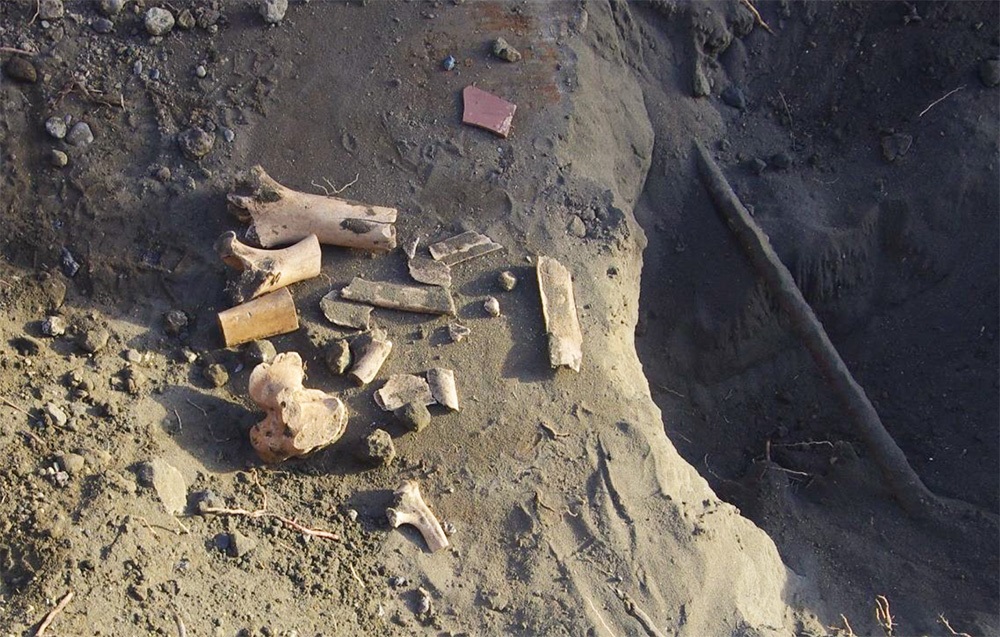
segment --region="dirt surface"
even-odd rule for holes
[[[126,2],[122,12],[105,18],[101,2],[12,0],[0,5],[0,202],[2,206],[0,435],[0,635],[30,635],[69,592],[46,634],[162,635],[882,635],[875,598],[888,600],[895,635],[940,634],[998,634],[1000,419],[998,415],[998,70],[1000,23],[993,3],[761,2],[762,27],[744,3],[594,0],[579,2],[292,2],[280,23],[267,25],[253,2]],[[347,333],[325,320],[318,301],[354,278],[410,282],[402,250],[377,255],[324,245],[322,276],[292,286],[301,328],[269,340],[278,352],[299,352],[307,365],[307,385],[339,394],[351,415],[343,438],[309,457],[265,467],[249,444],[248,431],[263,415],[246,393],[254,351],[224,348],[215,315],[228,307],[227,270],[212,248],[220,233],[247,229],[227,209],[226,196],[255,163],[289,188],[399,208],[398,237],[427,244],[470,229],[485,233],[505,249],[452,267],[452,290],[467,339],[451,342],[447,318],[378,309],[372,315],[395,345],[376,381],[361,389],[326,366],[326,351]],[[705,143],[763,228],[885,424],[939,504],[927,519],[905,514],[884,484],[862,441],[698,181],[693,142]],[[551,370],[534,266],[539,254],[557,258],[572,271],[584,345],[582,371]],[[455,369],[462,411],[433,407],[430,427],[414,433],[376,406],[372,395],[392,373],[420,373],[434,366]],[[452,546],[431,554],[413,527],[390,528],[385,511],[405,479],[418,479]],[[507,139],[461,124],[461,90],[471,84],[518,104]],[[388,466],[373,466],[364,439],[377,428],[390,432],[398,455]],[[57,139],[46,129],[67,116],[90,127],[90,144]],[[167,35],[151,37],[143,20],[150,8],[168,9],[177,23]],[[501,35],[522,54],[516,63],[494,57],[491,43]],[[198,514],[205,490],[227,514]],[[305,535],[290,522],[336,534],[337,540]],[[508,269],[519,282],[506,292],[497,278]],[[484,311],[489,296],[499,299],[500,317]]]

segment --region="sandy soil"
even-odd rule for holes
[[[0,397],[0,635],[30,635],[69,592],[47,635],[809,635],[886,634],[875,615],[877,596],[889,601],[894,635],[941,634],[998,634],[998,439],[998,106],[996,82],[1000,21],[991,3],[760,2],[766,31],[742,2],[293,1],[281,23],[268,27],[252,2],[126,2],[122,13],[104,19],[99,2],[65,0],[62,18],[35,14],[52,3],[14,0],[0,4],[0,185],[4,259],[0,264]],[[469,229],[484,232],[506,249],[454,267],[452,292],[469,337],[455,344],[446,336],[449,319],[379,309],[373,315],[396,345],[375,383],[360,389],[326,366],[326,350],[346,333],[324,319],[318,300],[355,277],[408,282],[402,251],[376,255],[326,245],[321,276],[292,287],[302,327],[269,342],[306,360],[309,385],[339,394],[352,414],[344,438],[307,458],[264,467],[246,435],[262,415],[246,394],[254,359],[245,348],[224,349],[215,316],[227,306],[227,271],[212,248],[222,231],[246,229],[227,209],[226,195],[255,163],[287,186],[399,208],[398,237],[429,243]],[[693,158],[694,141],[707,145],[770,239],[913,467],[938,499],[930,517],[913,517],[895,503],[858,434],[708,198]],[[572,271],[585,346],[581,373],[550,369],[534,266],[537,255],[555,256]],[[456,369],[462,411],[434,410],[430,427],[414,433],[374,405],[373,394],[390,374],[422,372],[432,366]],[[404,479],[415,479],[450,534],[451,548],[431,554],[413,528],[391,529],[384,512]],[[519,105],[509,139],[461,125],[461,90],[472,83]],[[339,536],[338,540],[309,537],[270,516],[198,515],[195,503],[206,489],[226,508],[266,511]],[[150,461],[178,469],[172,484],[191,505],[175,517],[148,479]],[[45,122],[66,116],[89,125],[95,140],[82,146],[53,138]],[[398,457],[388,466],[372,466],[364,439],[378,427],[392,434]],[[177,139],[194,126],[209,132],[213,148],[201,159],[186,158]],[[164,37],[149,37],[143,17],[153,7],[168,9],[179,23]],[[514,64],[492,56],[492,41],[502,35],[523,54]],[[225,366],[229,380],[216,388],[205,373],[213,364]],[[502,290],[496,277],[507,269],[519,278],[513,291]],[[68,326],[58,337],[43,334],[52,315]],[[173,331],[165,316],[183,311],[189,326]],[[482,309],[489,295],[500,300],[499,318]],[[65,152],[68,166],[53,166],[53,150]]]

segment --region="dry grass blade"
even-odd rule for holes
[[[948,630],[950,635],[957,637],[972,637],[969,633],[965,632],[958,632],[952,627],[947,619],[943,614],[939,614],[938,619],[941,624]]]
[[[886,637],[893,637],[895,627],[893,615],[891,615],[889,602],[886,597],[882,595],[878,595],[875,600],[876,602],[876,618]]]

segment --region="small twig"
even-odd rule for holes
[[[550,511],[556,512],[557,510],[544,502],[542,499],[541,495],[536,489],[535,496],[535,500],[538,506],[542,508],[546,509]]]
[[[16,410],[29,417],[29,419],[33,419],[34,417],[31,413],[17,405],[5,397],[0,398],[4,404]]]
[[[887,637],[893,637],[894,629],[894,619],[890,612],[889,602],[885,596],[881,595],[877,595],[875,599],[876,605],[876,618],[883,631]]]
[[[186,399],[186,402],[198,410],[204,415],[202,416],[207,416],[207,410],[206,410],[189,399]]]
[[[362,589],[366,588],[365,584],[361,577],[358,574],[352,564],[349,563],[348,566],[350,571],[353,578],[358,582]]]
[[[10,53],[24,55],[29,56],[33,56],[37,53],[30,51],[26,50],[12,47],[0,47],[0,53]]]
[[[175,408],[173,412],[177,421],[178,431],[178,432],[182,432],[183,430],[183,424],[178,412]]]
[[[187,633],[185,625],[181,617],[178,612],[174,611],[174,618],[177,628],[178,633],[178,637],[187,637]]]
[[[785,113],[788,118],[789,122],[789,128],[793,127],[793,119],[790,110],[783,94],[781,91],[778,91],[778,95],[782,103]]]
[[[147,529],[154,537],[158,537],[157,533],[148,521],[144,517],[140,516],[135,516],[135,519],[139,520]]]
[[[611,629],[605,621],[603,617],[597,609],[593,602],[589,597],[585,597],[585,598],[607,632],[613,637],[615,637],[615,633]]]
[[[330,186],[333,191],[333,195],[338,195],[343,192],[348,188],[356,183],[359,179],[361,173],[357,173],[354,179],[350,182],[346,184],[342,187],[338,189],[334,184],[324,177],[324,181]]]
[[[939,614],[938,618],[939,622],[943,624],[950,634],[956,637],[972,637],[969,633],[963,632],[956,632],[952,627],[949,622],[944,616],[943,614]]]
[[[325,196],[329,197],[331,194],[327,188],[320,184],[316,183],[316,181],[312,180],[310,184],[310,185],[323,191]]]
[[[838,634],[846,630],[846,637],[857,637],[853,630],[849,622],[844,614],[839,614],[844,626],[843,628],[835,626],[830,626],[831,630],[834,630]]]
[[[36,0],[36,6],[35,11],[32,17],[28,22],[28,26],[32,25],[40,15],[40,0]]]
[[[963,85],[948,92],[944,95],[931,103],[918,115],[918,119],[928,112],[933,107],[958,91],[962,90],[967,86]]]
[[[613,590],[623,603],[627,612],[638,620],[645,630],[649,637],[664,637],[664,635],[656,626],[653,620],[642,609],[637,606],[632,598],[621,589],[615,588],[608,586]]]
[[[69,603],[72,599],[74,595],[74,591],[69,591],[45,617],[35,633],[35,637],[43,637],[46,631],[55,618]]]
[[[664,385],[658,383],[654,383],[654,386],[663,391],[665,391],[678,397],[686,400],[686,396],[677,391],[670,388]]]
[[[551,435],[553,439],[557,439],[563,437],[567,437],[572,434],[558,431],[551,426],[543,421],[539,423],[539,426]]]
[[[764,20],[756,8],[752,3],[751,0],[741,0],[741,3],[749,9],[753,15],[757,23],[768,32],[772,35],[776,34],[771,28]]]
[[[178,517],[172,515],[171,516],[181,530],[182,533],[186,535],[190,535],[191,533],[190,529],[184,525]]]
[[[806,447],[805,448],[816,446],[823,446],[825,445],[833,448],[834,444],[830,441],[823,440],[821,441],[806,441],[794,443],[773,443],[771,447],[790,448]]]

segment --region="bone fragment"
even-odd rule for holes
[[[272,363],[263,363],[254,368],[249,379],[249,393],[254,402],[266,412],[265,418],[250,430],[251,442],[261,459],[268,463],[278,463],[288,458],[305,455],[335,442],[344,433],[348,417],[346,406],[337,396],[319,390],[303,388],[305,374],[301,357],[295,352],[278,354]]]
[[[386,512],[388,521],[394,529],[405,523],[414,526],[419,530],[432,553],[449,546],[449,542],[438,521],[421,496],[419,484],[416,480],[409,480],[403,482],[394,493],[396,501],[393,507],[388,508]]]
[[[450,322],[447,327],[449,336],[452,342],[456,343],[460,342],[471,334],[471,329],[456,322]]]
[[[414,280],[423,283],[447,288],[451,286],[452,281],[450,267],[445,263],[423,256],[416,256],[408,260],[408,269],[411,276]]]
[[[498,300],[495,297],[491,296],[484,301],[483,307],[487,314],[493,317],[499,317],[501,313],[500,305]]]
[[[321,311],[330,322],[339,327],[366,330],[370,328],[371,307],[363,305],[341,301],[337,291],[333,290],[322,298],[320,302]]]
[[[386,411],[393,411],[409,403],[419,403],[425,405],[433,404],[435,401],[427,380],[418,376],[407,374],[396,374],[391,376],[382,388],[375,392],[374,398],[379,407]]]
[[[218,320],[226,346],[230,347],[244,343],[294,331],[299,327],[298,318],[293,298],[287,287],[275,291],[219,313]]]
[[[411,286],[382,282],[373,282],[355,277],[348,286],[341,290],[341,296],[346,299],[386,308],[423,313],[455,315],[456,311],[453,299],[449,291],[438,286]]]
[[[298,241],[311,234],[316,234],[320,243],[376,251],[390,250],[396,246],[396,233],[394,225],[398,213],[395,208],[369,205],[335,197],[299,192],[283,186],[272,178],[258,165],[251,168],[249,181],[254,193],[249,196],[230,194],[227,199],[237,210],[245,212],[261,245],[267,247]]]
[[[316,235],[310,235],[296,244],[280,250],[267,250],[251,247],[239,241],[235,232],[230,231],[223,234],[216,244],[216,250],[225,263],[241,272],[237,279],[231,282],[228,288],[235,303],[241,303],[269,292],[319,275],[321,268],[321,248]]]
[[[473,231],[469,231],[440,242],[430,245],[429,249],[433,258],[450,266],[477,257],[496,251],[501,250],[503,246],[492,241],[489,237]]]
[[[459,401],[456,388],[454,371],[446,368],[433,368],[426,371],[427,381],[431,395],[436,402],[453,411],[459,411]]]
[[[403,244],[402,249],[409,259],[413,259],[416,255],[417,249],[419,245],[419,237],[416,237]]]
[[[352,355],[354,363],[348,373],[359,386],[366,385],[373,380],[390,354],[392,347],[392,342],[388,338],[383,330],[375,330],[359,337],[351,345]]]
[[[565,366],[579,372],[582,359],[582,346],[583,338],[577,315],[571,276],[569,270],[555,259],[545,256],[539,256],[537,262],[537,275],[546,329],[549,336],[549,347],[550,363],[553,368]]]

